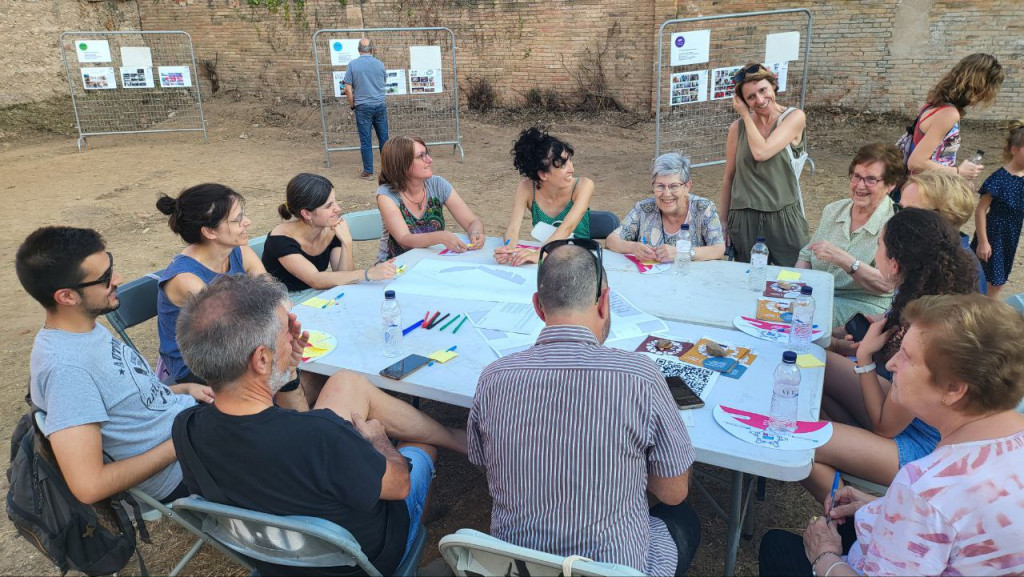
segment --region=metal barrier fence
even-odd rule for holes
[[[198,131],[208,143],[199,86],[199,82],[191,37],[183,31],[70,31],[61,34],[60,45],[79,134],[78,147],[81,152],[83,143],[88,147],[87,137],[96,135]]]
[[[326,162],[330,166],[330,153],[334,151],[358,150],[360,146],[354,116],[340,85],[350,60],[358,57],[357,44],[361,38],[369,38],[375,45],[374,56],[383,62],[388,71],[387,94],[389,136],[416,134],[429,145],[451,145],[464,157],[459,126],[456,44],[455,36],[450,29],[441,27],[422,28],[322,29],[314,33],[313,42]]]
[[[812,16],[808,9],[788,9],[670,20],[661,23],[658,36],[655,156],[670,151],[681,150],[690,156],[693,167],[724,163],[728,126],[738,118],[732,106],[733,86],[732,77],[739,68],[750,62],[762,63],[773,68],[779,77],[780,85],[776,100],[779,104],[804,108],[812,31]],[[785,62],[780,70],[779,63],[765,62],[770,40],[773,54],[788,52],[795,57]],[[709,38],[702,37],[702,31],[709,31]],[[700,52],[706,46],[706,55]]]

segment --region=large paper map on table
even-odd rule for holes
[[[507,266],[464,263],[449,259],[423,259],[401,276],[392,281],[387,287],[399,293],[494,302],[531,303],[533,294],[536,290],[536,268],[516,268]]]

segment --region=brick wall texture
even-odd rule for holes
[[[627,110],[652,113],[658,26],[667,19],[800,7],[811,9],[814,20],[807,94],[807,105],[841,106],[878,112],[913,114],[931,85],[962,56],[978,51],[993,53],[1005,67],[1007,78],[993,107],[968,113],[980,119],[1003,119],[1024,115],[1024,30],[1020,0],[974,0],[970,2],[933,0],[830,0],[826,2],[767,0],[301,0],[67,0],[58,1],[0,0],[0,4],[19,6],[16,14],[0,16],[0,34],[26,33],[16,20],[38,14],[47,18],[32,20],[29,34],[46,37],[24,49],[55,52],[59,30],[94,25],[118,27],[134,23],[127,15],[136,14],[143,30],[184,30],[192,35],[198,59],[216,59],[221,90],[294,99],[316,99],[316,81],[311,38],[316,29],[439,26],[453,29],[458,45],[458,76],[464,102],[467,80],[486,77],[497,90],[502,105],[520,102],[530,88],[551,89],[570,102],[589,92],[609,96]],[[59,55],[45,67],[19,71],[19,62],[0,54],[0,75],[39,71],[60,78]],[[5,92],[0,104],[44,98],[60,91],[58,82],[41,90]],[[749,35],[754,53],[764,49],[757,27],[736,29]],[[718,24],[713,37],[730,34]],[[375,37],[377,44],[389,42],[387,34]]]

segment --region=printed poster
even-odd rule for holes
[[[708,74],[706,70],[701,70],[697,71],[672,74],[670,80],[670,105],[674,106],[696,102],[702,102],[707,101],[708,89]]]
[[[121,47],[121,66],[125,68],[153,68],[152,59],[150,47]]]
[[[343,71],[333,71],[333,80],[334,94],[336,98],[341,98],[345,97],[344,88],[344,78],[347,71],[341,70]]]
[[[441,50],[439,46],[412,46],[409,48],[410,54],[410,69],[419,70],[436,70],[439,72],[442,66]]]
[[[405,70],[403,69],[390,69],[386,71],[385,92],[388,95],[403,95],[407,94]]]
[[[710,37],[710,30],[698,30],[671,34],[671,66],[677,66],[707,63],[709,59]]]
[[[764,62],[784,62],[799,60],[800,31],[791,31],[782,33],[768,34],[766,37]]]
[[[771,64],[767,64],[767,68],[773,72],[777,78],[778,88],[777,93],[785,92],[787,88],[788,66],[788,62],[778,62]]]
[[[138,68],[126,67],[121,67],[120,71],[122,87],[127,88],[154,88],[154,82],[152,67],[142,67]]]
[[[109,46],[109,42],[105,40],[75,40],[75,47],[79,63],[100,63],[111,62],[111,56]]]
[[[84,67],[80,69],[84,90],[109,90],[117,88],[115,72],[113,67]]]
[[[442,80],[441,75],[442,71],[439,67],[438,69],[427,69],[421,70],[409,69],[409,93],[414,94],[439,93],[443,92]]]
[[[192,87],[190,67],[186,66],[162,66],[158,68],[160,83],[161,88],[186,87]]]
[[[331,66],[347,66],[353,60],[359,57],[358,48],[359,39],[330,39],[330,46]]]
[[[731,66],[733,67],[716,68],[712,70],[712,94],[711,99],[716,100],[727,99],[733,97],[735,85],[734,77],[742,68],[742,66]]]

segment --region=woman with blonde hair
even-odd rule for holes
[[[983,170],[983,166],[966,161],[957,166],[956,159],[961,140],[959,123],[969,107],[979,105],[986,106],[994,101],[1004,78],[1003,68],[994,56],[982,53],[976,53],[963,58],[931,88],[912,128],[912,151],[907,161],[908,171],[913,174],[929,170],[937,170],[951,174],[957,174],[969,180],[975,179]]]

